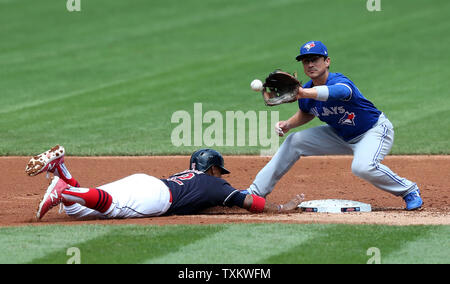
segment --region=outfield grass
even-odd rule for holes
[[[365,1],[357,0],[319,1],[271,0],[187,0],[82,1],[82,12],[66,12],[65,1],[42,0],[35,2],[12,0],[0,2],[0,155],[27,155],[37,153],[57,143],[65,145],[70,155],[105,155],[188,154],[201,146],[176,147],[171,143],[171,132],[178,125],[171,122],[172,113],[181,110],[189,112],[193,118],[193,102],[203,102],[203,113],[212,110],[223,114],[227,111],[279,111],[279,119],[286,119],[297,110],[295,104],[271,108],[264,107],[260,96],[250,90],[249,83],[253,78],[262,78],[273,69],[298,70],[305,81],[301,68],[294,59],[300,45],[309,39],[322,40],[327,44],[332,60],[332,71],[344,73],[354,80],[361,91],[389,116],[396,127],[396,142],[393,148],[394,154],[448,154],[450,150],[450,103],[448,99],[448,50],[450,38],[444,36],[450,28],[447,18],[450,2],[443,0],[424,1],[416,0],[402,0],[382,1],[382,12],[367,12]],[[212,146],[227,154],[259,154],[261,145],[251,146]],[[204,122],[203,129],[211,124]]]
[[[69,248],[79,249],[80,263],[119,263],[222,264],[264,264],[291,263],[295,264],[314,263],[367,263],[372,257],[379,256],[380,263],[450,263],[450,243],[448,238],[450,226],[394,226],[372,225],[326,225],[314,224],[306,225],[284,224],[228,224],[226,225],[193,225],[150,226],[128,225],[111,226],[99,225],[59,226],[58,225],[0,228],[0,263],[65,263],[74,256]],[[377,256],[371,252],[378,249]]]

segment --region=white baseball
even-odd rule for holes
[[[261,80],[257,79],[256,79],[252,81],[250,85],[252,89],[252,90],[257,91],[262,91],[263,87],[263,84]]]

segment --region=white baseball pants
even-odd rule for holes
[[[64,206],[65,213],[72,217],[85,219],[96,218],[133,218],[157,216],[164,214],[169,208],[171,204],[171,196],[169,188],[159,179],[145,174],[135,174],[113,182],[97,187],[109,193],[113,200],[110,208],[104,214],[76,203],[70,206]]]

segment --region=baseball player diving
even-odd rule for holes
[[[417,184],[405,178],[399,176],[381,162],[390,151],[394,141],[394,129],[389,119],[368,100],[364,96],[352,81],[342,74],[329,72],[331,61],[326,47],[321,41],[309,41],[301,46],[299,55],[295,59],[303,64],[304,72],[311,80],[302,86],[297,79],[287,73],[277,70],[268,76],[262,90],[264,100],[269,106],[287,102],[298,101],[299,110],[286,121],[279,121],[274,128],[281,137],[290,130],[303,125],[309,122],[316,117],[327,124],[292,133],[287,137],[271,160],[257,175],[247,192],[253,194],[264,197],[270,193],[276,184],[289,169],[303,156],[326,155],[354,155],[351,167],[353,174],[365,180],[382,190],[403,198],[406,203],[406,210],[420,209],[423,203]]]
[[[270,212],[276,213],[285,212],[297,209],[303,199],[303,195],[297,195],[288,203],[279,205],[268,202],[264,198],[257,195],[247,194],[234,188],[222,178],[222,175],[230,173],[224,166],[224,159],[220,153],[212,149],[201,149],[193,153],[190,160],[189,170],[173,175],[166,179],[161,179],[145,174],[135,174],[98,187],[81,187],[77,180],[71,175],[64,161],[65,155],[64,147],[57,145],[49,150],[30,159],[25,171],[30,176],[35,176],[43,172],[52,173],[54,176],[39,205],[36,216],[39,220],[53,207],[62,204],[65,212],[68,216],[81,219],[135,218],[168,215],[180,215],[193,214],[214,206],[237,206],[248,210],[253,213]]]

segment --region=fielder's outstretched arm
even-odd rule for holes
[[[298,94],[297,98],[299,99],[304,98],[308,98],[320,101],[348,100],[352,94],[352,89],[348,85],[341,83],[336,84],[328,86],[324,85],[320,86],[316,86],[311,88],[298,88]]]

